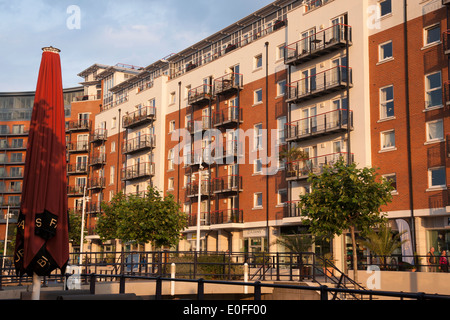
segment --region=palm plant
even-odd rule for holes
[[[380,258],[381,265],[385,267],[387,262],[387,257],[392,255],[395,250],[399,249],[404,242],[400,239],[403,233],[398,233],[394,234],[388,223],[383,223],[380,227],[378,231],[371,230],[365,235],[366,240],[360,242],[365,246],[372,252]]]
[[[309,154],[297,147],[293,147],[289,148],[287,147],[283,147],[279,154],[279,158],[282,162],[284,160],[287,162],[297,161],[301,160],[305,160],[309,158]]]

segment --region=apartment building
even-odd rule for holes
[[[19,214],[26,152],[32,110],[34,102],[34,92],[4,92],[0,94],[0,212],[0,238],[2,242],[5,238],[6,222],[15,223]],[[83,94],[83,87],[77,87],[64,89],[63,93],[66,122],[71,123],[72,110],[71,106],[72,102],[82,98]],[[8,220],[8,209],[10,215]]]
[[[385,209],[392,221],[403,220],[407,222],[410,228],[413,251],[425,256],[431,246],[440,251],[449,247],[450,241],[449,199],[447,187],[448,175],[448,121],[448,84],[449,76],[448,61],[448,1],[370,1],[373,6],[379,6],[380,17],[369,30],[371,131],[372,147],[372,165],[381,169],[380,173],[392,181],[396,189],[393,193],[393,201]]]

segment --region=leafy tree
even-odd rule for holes
[[[122,193],[118,193],[109,203],[103,203],[102,206],[104,212],[99,219],[97,225],[97,232],[102,239],[119,239],[123,241],[134,241],[140,243],[144,243],[151,242],[155,247],[172,246],[178,244],[180,237],[180,232],[187,226],[187,217],[180,209],[179,205],[170,194],[163,198],[157,190],[150,187],[144,197],[133,195],[126,196]]]
[[[69,240],[72,241],[72,245],[74,246],[78,246],[80,245],[81,237],[81,226],[82,218],[80,214],[76,214],[74,211],[70,210],[69,213]],[[85,232],[86,234],[86,229]]]
[[[318,175],[311,173],[308,180],[311,184],[312,192],[308,194],[301,196],[299,204],[302,209],[302,214],[305,218],[305,222],[313,233],[319,236],[328,237],[339,236],[346,230],[350,230],[353,250],[353,268],[357,282],[357,261],[355,231],[357,230],[364,234],[372,227],[385,221],[385,217],[380,211],[380,207],[391,201],[392,197],[391,193],[393,189],[390,183],[384,179],[379,179],[374,168],[357,168],[355,162],[349,165],[341,158],[333,165],[325,165],[322,173]]]

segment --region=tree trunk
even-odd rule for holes
[[[353,263],[354,277],[354,281],[357,282],[358,282],[357,269],[357,251],[355,234],[355,230],[354,226],[352,226],[350,227],[352,243],[353,253]]]

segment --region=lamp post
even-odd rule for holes
[[[196,251],[199,252],[200,250],[200,219],[201,209],[200,211],[201,203],[201,190],[202,176],[202,172],[203,166],[201,165],[202,161],[202,157],[201,155],[200,160],[198,176],[199,181],[198,186],[198,199],[197,218],[197,226],[196,235],[197,233],[196,242]]]
[[[10,207],[8,206],[6,221],[5,239],[4,244],[4,251],[3,256],[2,269],[4,269],[6,257],[7,249],[8,231],[9,220],[10,214]]]
[[[86,185],[84,185],[83,199],[82,204],[82,215],[81,230],[80,249],[79,263],[81,266],[82,261],[81,258],[81,254],[83,251],[84,233],[85,213],[86,205],[86,201],[90,201],[90,197],[86,197]]]

